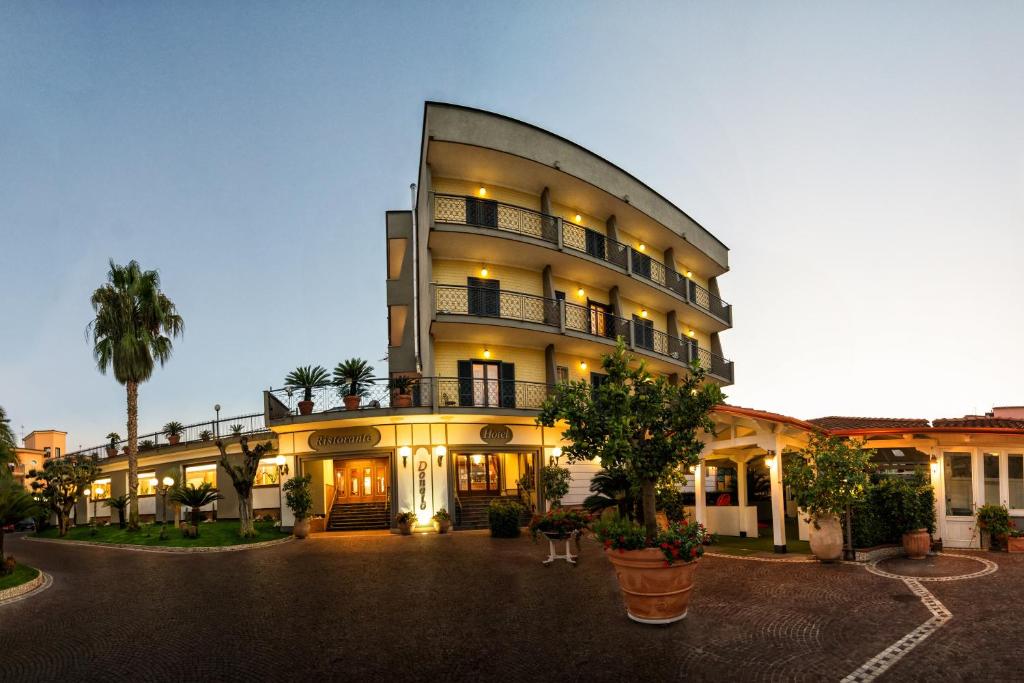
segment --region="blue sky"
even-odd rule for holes
[[[108,257],[158,269],[187,322],[171,363],[141,389],[141,428],[207,419],[218,401],[226,416],[258,411],[264,390],[300,363],[332,365],[348,356],[382,359],[385,348],[383,211],[408,207],[408,185],[415,180],[423,99],[438,99],[494,110],[557,132],[621,165],[673,200],[731,247],[732,272],[721,280],[723,296],[735,306],[735,329],[722,336],[726,354],[738,364],[729,401],[805,417],[846,413],[938,418],[1024,402],[1021,309],[1024,200],[1024,7],[1014,3],[766,3],[762,4],[490,3],[5,3],[0,6],[0,276],[4,323],[0,343],[0,398],[18,431],[52,427],[69,431],[69,447],[95,445],[109,430],[124,431],[124,389],[95,370],[84,335],[90,291],[103,281]]]

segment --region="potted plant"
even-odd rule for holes
[[[236,424],[231,424],[230,429],[232,436],[241,436],[244,428],[242,424]]]
[[[520,520],[525,510],[524,506],[514,500],[496,498],[490,501],[488,509],[488,522],[492,538],[517,538],[521,532]]]
[[[901,542],[907,557],[914,560],[922,560],[926,558],[931,547],[931,535],[935,529],[936,519],[934,506],[935,500],[933,488],[923,475],[915,475],[913,479],[887,478],[879,482],[876,497],[880,499],[883,513],[891,522],[895,530],[901,534]]]
[[[412,532],[412,528],[416,521],[416,515],[411,511],[404,512],[400,512],[396,517],[396,522],[400,532],[403,535],[410,535]]]
[[[189,524],[183,527],[183,532],[186,537],[195,538],[199,537],[199,527],[202,517],[201,508],[224,498],[210,482],[204,482],[197,486],[193,484],[177,485],[170,493],[169,497],[171,501],[189,508]]]
[[[1003,505],[987,504],[978,508],[976,515],[978,529],[989,534],[989,550],[1000,550],[1000,540],[1008,535],[1011,527],[1008,509]]]
[[[285,387],[292,390],[303,389],[303,400],[297,404],[301,415],[311,415],[314,406],[312,395],[314,389],[329,386],[329,375],[327,370],[321,366],[299,366],[285,377]]]
[[[442,507],[433,515],[433,525],[436,531],[441,534],[447,533],[449,531],[451,524],[451,518],[450,514],[446,509]]]
[[[1018,529],[1013,521],[1009,522],[1011,527],[1007,535],[1007,551],[1010,553],[1024,553],[1024,530]]]
[[[283,488],[286,498],[286,503],[293,513],[295,517],[292,534],[299,539],[303,539],[308,536],[310,527],[309,515],[313,505],[311,490],[312,475],[306,475],[301,477],[294,477],[283,484]]]
[[[808,446],[796,453],[794,457],[787,461],[784,473],[786,483],[791,487],[798,507],[808,517],[811,552],[822,562],[832,562],[841,559],[843,548],[843,530],[839,516],[845,512],[849,522],[851,506],[862,498],[869,482],[868,475],[873,451],[864,449],[862,441],[849,441],[821,433],[811,434]],[[849,547],[852,551],[852,527],[848,522],[847,531]],[[779,453],[769,467],[780,467]]]
[[[529,529],[532,537],[536,541],[539,535],[543,535],[550,540],[562,540],[581,535],[589,526],[593,520],[593,516],[583,510],[557,507],[542,515],[534,515],[530,522]]]
[[[106,451],[108,457],[115,457],[118,452],[117,444],[121,439],[120,435],[115,432],[112,432],[107,435],[108,443]]]
[[[642,623],[670,623],[685,618],[696,565],[706,533],[700,525],[675,526],[659,531],[656,516],[656,488],[659,481],[678,468],[697,464],[703,448],[703,435],[715,432],[711,411],[724,398],[718,386],[705,380],[705,370],[696,362],[677,385],[653,375],[627,351],[620,337],[613,352],[601,359],[605,378],[597,387],[585,381],[559,382],[545,401],[536,421],[546,427],[564,426],[562,438],[570,444],[562,448],[569,462],[599,458],[604,467],[627,473],[631,484],[640,490],[642,521],[623,517],[603,527],[598,538],[605,542],[606,556],[614,566],[629,618]]]
[[[185,429],[181,422],[176,421],[171,421],[164,426],[162,432],[167,438],[170,445],[176,445],[180,442],[181,436]]]
[[[560,467],[557,463],[553,463],[541,468],[541,486],[545,500],[549,503],[550,507],[559,507],[561,504],[561,500],[569,491],[569,483],[571,480],[571,475],[568,468]]]
[[[406,375],[399,375],[392,378],[388,384],[392,392],[392,406],[396,408],[407,408],[412,406],[412,390],[417,382],[416,378]]]
[[[209,429],[205,429],[199,432],[199,437],[201,441],[207,442],[211,441],[213,436],[213,432]]]
[[[373,368],[364,359],[352,358],[338,364],[334,369],[333,374],[334,382],[343,398],[346,410],[358,410],[362,397],[367,393],[367,389],[373,379]]]
[[[149,439],[145,439],[139,443],[138,450],[141,451],[146,451],[151,450],[155,448],[155,444],[153,440]]]

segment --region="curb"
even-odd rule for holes
[[[53,581],[52,577],[41,570],[37,570],[38,574],[35,578],[23,584],[0,591],[0,606],[2,606],[28,598],[49,588]]]
[[[41,543],[98,547],[141,552],[172,554],[206,554],[242,551],[279,545],[293,541],[294,537],[290,536],[276,540],[226,546],[180,547],[154,547],[131,544],[117,544],[77,540],[66,540],[42,538],[26,536],[23,540]]]

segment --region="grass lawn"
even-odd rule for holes
[[[8,589],[25,583],[35,578],[39,572],[37,569],[21,564],[17,564],[14,570],[10,575],[4,576],[0,576],[0,590]]]
[[[756,538],[752,537],[717,536],[714,544],[708,547],[709,551],[735,555],[749,555],[757,553],[774,553],[773,539],[769,531],[769,535]],[[809,542],[792,539],[787,534],[787,553],[810,553]]]
[[[159,540],[160,526],[153,524],[144,524],[141,530],[132,532],[114,525],[97,527],[94,536],[89,526],[73,527],[63,539],[67,540],[78,540],[102,543],[127,544],[145,546],[174,547],[214,547],[265,542],[285,538],[285,534],[268,522],[256,522],[257,537],[245,540],[238,535],[239,524],[237,520],[225,520],[200,524],[199,529],[199,538],[185,538],[179,529],[168,526],[165,540]],[[56,528],[50,528],[37,535],[42,538],[55,539],[59,538]]]

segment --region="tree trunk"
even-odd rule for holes
[[[64,537],[67,533],[67,515],[65,515],[62,509],[57,509],[56,512],[57,519],[59,536]]]
[[[853,545],[852,532],[852,506],[848,505],[846,508],[846,534],[847,548],[844,560],[855,561],[855,553]]]
[[[244,538],[252,537],[256,535],[253,519],[252,508],[252,495],[251,492],[246,496],[239,496],[239,506],[240,536]]]
[[[128,485],[129,505],[128,528],[133,531],[140,529],[138,498],[138,442],[138,383],[133,381],[126,382],[127,400],[128,461]]]
[[[656,537],[658,532],[656,512],[656,505],[655,480],[651,479],[643,481],[641,487],[643,507],[644,523],[647,537],[651,538]]]

